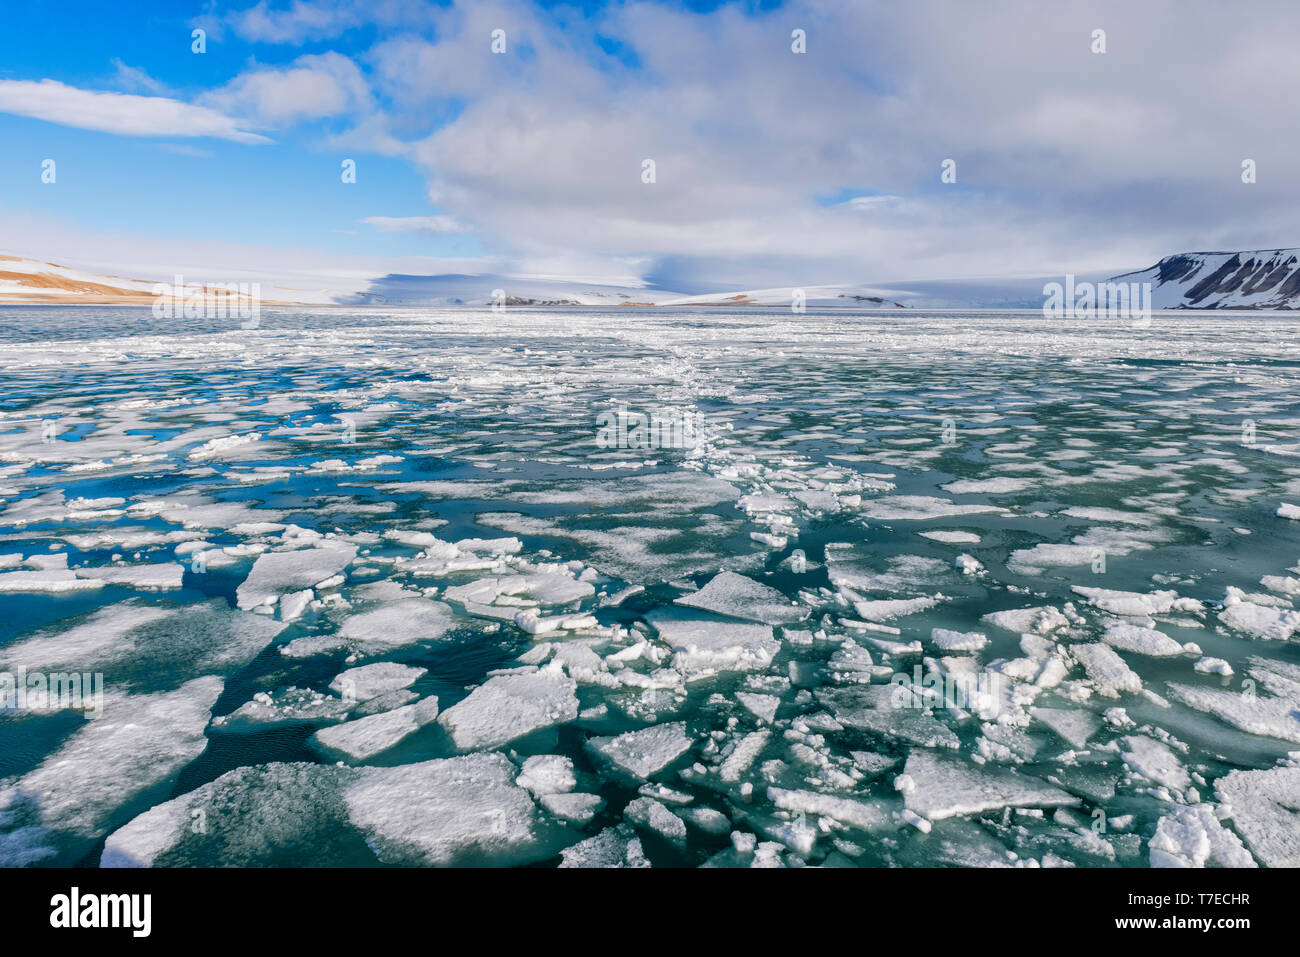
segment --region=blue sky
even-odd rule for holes
[[[954,2],[734,3],[347,0],[229,3],[34,3],[9,5],[0,52],[0,250],[104,268],[260,269],[294,275],[473,272],[579,277],[683,289],[1041,274],[1139,267],[1178,250],[1296,245],[1300,190],[1295,59],[1286,41],[1300,16],[1291,4],[1263,2],[1247,17],[1209,0],[1185,2],[974,5]],[[340,182],[340,162],[357,161],[357,183]],[[1241,183],[1243,159],[1257,161],[1258,182]],[[41,162],[57,161],[57,183],[41,183]],[[190,51],[194,28],[207,30],[206,53]],[[490,51],[494,29],[506,31],[506,53]],[[941,181],[943,160],[956,161],[957,182]],[[793,30],[805,31],[806,54],[792,50]],[[642,181],[643,160],[655,160],[656,182]],[[1106,52],[1093,50],[1095,29],[1106,30]]]

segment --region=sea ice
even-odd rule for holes
[[[676,604],[697,608],[736,618],[772,625],[796,623],[808,617],[809,609],[794,604],[777,590],[741,575],[724,571],[716,575],[699,591],[677,598]]]
[[[438,713],[438,698],[429,696],[415,703],[377,714],[359,718],[318,730],[308,742],[328,758],[348,758],[358,761],[365,761],[395,746],[404,739],[435,719]]]
[[[446,710],[438,719],[458,749],[467,751],[497,747],[534,732],[576,719],[579,713],[575,681],[567,676],[558,665],[552,664],[532,673],[502,675],[492,678],[472,691],[469,696]]]
[[[636,778],[645,779],[657,773],[687,752],[693,744],[684,722],[657,725],[611,737],[594,737],[588,740],[587,746],[621,770]]]

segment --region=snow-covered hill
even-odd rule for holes
[[[0,304],[113,305],[150,305],[156,301],[155,288],[159,282],[169,286],[176,281],[175,276],[159,274],[152,278],[130,278],[36,259],[0,254]],[[190,274],[181,277],[185,286],[259,283],[262,304],[331,304],[339,297],[335,289],[313,287],[313,277],[296,277],[282,281],[259,280],[256,274],[251,272],[244,275],[220,277]]]
[[[373,279],[362,292],[336,298],[340,304],[369,305],[451,305],[484,306],[499,300],[508,306],[547,305],[619,305],[640,306],[661,304],[666,301],[680,298],[683,294],[630,285],[614,285],[570,279],[530,276],[484,274],[401,275],[393,274]]]
[[[1156,309],[1186,308],[1193,309],[1300,309],[1300,248],[1275,249],[1234,252],[1189,252],[1167,256],[1148,269],[1115,277],[1111,281],[1119,283],[1150,282],[1152,286],[1152,306]]]
[[[152,282],[94,273],[43,261],[0,255],[0,303],[28,303],[147,304],[152,301]]]

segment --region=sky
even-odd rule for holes
[[[343,283],[371,275],[475,273],[560,277],[689,292],[822,284],[1091,273],[1144,268],[1170,252],[1300,246],[1300,57],[1294,56],[1300,6],[1283,0],[1231,5],[1211,0],[1045,3],[1035,0],[873,2],[582,2],[319,0],[208,2],[10,2],[0,52],[0,250],[149,279],[183,268],[215,281],[249,272]],[[1254,160],[1255,182],[1242,182],[1243,161]],[[42,182],[45,160],[54,160],[54,182]]]

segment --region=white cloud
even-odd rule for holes
[[[114,80],[117,85],[130,92],[142,92],[158,96],[169,96],[171,92],[165,84],[153,78],[144,70],[129,66],[119,58],[113,57],[110,62],[114,68]]]
[[[254,6],[219,19],[208,17],[195,21],[198,25],[230,26],[236,35],[248,41],[299,45],[311,41],[331,38],[368,23],[411,27],[427,21],[429,4],[420,0],[318,0],[314,2],[294,0],[284,8],[273,7],[265,0],[260,0]]]
[[[436,217],[371,218],[375,229],[472,230],[497,259],[524,271],[625,275],[631,267],[682,288],[708,281],[746,287],[1096,270],[1147,265],[1162,254],[1189,248],[1256,248],[1291,244],[1300,210],[1300,181],[1284,174],[1300,147],[1300,132],[1275,94],[1300,82],[1300,60],[1288,54],[1287,39],[1300,29],[1300,7],[1277,0],[1250,18],[1210,0],[1096,0],[1083,8],[1014,0],[991,5],[865,0],[852,4],[792,0],[775,11],[757,13],[730,3],[702,15],[648,0],[615,3],[583,18],[571,5],[544,9],[520,0],[464,0],[438,5],[406,0],[263,1],[219,20],[244,39],[300,45],[375,24],[378,41],[354,60],[335,53],[305,56],[281,66],[255,65],[197,102],[241,130],[275,128],[305,120],[346,120],[324,134],[325,144],[408,157],[424,171]],[[1259,162],[1260,182],[1247,188],[1238,177],[1246,156]],[[509,53],[491,55],[488,38],[496,27],[508,32]],[[630,62],[602,53],[598,36],[620,40]],[[1090,53],[1092,29],[1106,28],[1109,53]],[[807,54],[791,53],[790,30],[807,31]],[[957,184],[940,184],[940,163],[956,160]],[[645,158],[657,163],[657,183],[640,182]]]
[[[422,217],[388,217],[378,216],[366,217],[363,221],[378,231],[382,232],[423,233],[436,235],[462,233],[467,231],[466,227],[450,216],[438,215]]]
[[[353,113],[364,108],[371,99],[366,81],[357,65],[347,57],[331,52],[326,54],[302,56],[285,68],[255,68],[240,74],[223,87],[205,94],[200,102],[226,113],[248,117],[251,122],[268,127]]]
[[[267,137],[242,129],[242,124],[216,109],[164,97],[84,90],[49,79],[38,81],[0,81],[0,112],[26,116],[77,128],[133,136],[186,137],[212,137],[250,144],[271,142]]]

